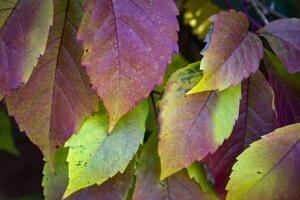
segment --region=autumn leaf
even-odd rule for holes
[[[39,56],[45,52],[50,25],[52,24],[53,18],[53,0],[47,0],[39,1],[33,0],[5,1],[1,0],[0,5],[1,13],[0,28],[1,26],[0,35],[0,96],[4,96],[17,88],[22,83],[26,83],[28,80],[34,68],[37,64]]]
[[[189,95],[185,93],[201,80],[202,74],[198,69],[199,62],[196,62],[183,69],[180,70],[173,74],[168,83],[163,97],[160,103],[161,112],[159,118],[160,123],[159,146],[159,153],[161,160],[161,179],[164,179],[170,175],[192,164],[196,160],[200,161],[209,153],[213,153],[225,139],[229,137],[238,116],[241,93],[240,85],[230,88],[221,92],[205,92]]]
[[[299,184],[300,186],[300,175],[299,171],[300,161],[300,124],[294,124],[277,129],[273,132],[265,136],[260,140],[251,144],[249,148],[244,151],[237,159],[237,163],[233,167],[233,171],[226,189],[228,190],[227,200],[250,199],[260,199],[263,197],[264,200],[297,200],[300,195]]]
[[[127,168],[123,174],[118,174],[104,183],[100,186],[95,185],[88,188],[83,189],[75,193],[65,200],[88,200],[97,199],[101,198],[101,200],[124,200],[127,194],[133,180],[134,170],[134,166],[133,161]],[[54,164],[56,169],[55,173],[52,171],[47,163],[45,164],[43,172],[44,175],[42,184],[44,188],[44,192],[45,200],[55,200],[62,199],[64,192],[67,187],[68,181],[68,167],[66,159],[68,153],[68,149],[63,149],[61,148],[57,151]]]
[[[198,184],[189,178],[186,171],[182,171],[175,174],[169,177],[164,181],[160,181],[159,178],[160,169],[158,153],[157,152],[157,134],[152,134],[147,143],[144,147],[140,157],[136,172],[136,182],[135,189],[132,200],[148,200],[152,199],[159,200],[212,200],[208,195],[202,192]]]
[[[266,38],[273,51],[274,51],[281,60],[284,65],[290,73],[299,72],[300,70],[300,36],[299,38],[300,30],[300,19],[293,18],[291,19],[284,19],[276,20],[268,24],[257,32],[262,36]]]
[[[275,97],[274,101],[277,115],[278,125],[279,127],[295,123],[300,122],[300,98],[299,100],[300,92],[300,73],[289,74],[282,63],[278,57],[271,52],[267,50],[265,50],[267,56],[265,57],[264,62],[268,73],[270,85],[271,85],[274,91],[274,95]]]
[[[248,31],[249,25],[248,19],[243,13],[232,10],[220,13],[211,17],[213,25],[210,41],[208,43],[208,49],[203,51],[204,56],[201,62],[200,69],[203,69],[203,77],[201,80],[189,93],[194,93],[203,91],[216,90],[220,91],[239,83],[257,70],[263,55],[263,50],[262,43],[256,35]]]
[[[85,8],[85,14],[80,27],[78,35],[78,39],[83,42],[85,52],[82,62],[86,69],[93,87],[101,98],[109,114],[110,123],[109,128],[110,133],[121,117],[136,106],[142,99],[147,97],[155,85],[159,85],[162,81],[167,64],[171,62],[172,53],[178,51],[177,40],[177,32],[179,28],[176,17],[178,11],[173,0],[155,0],[151,1],[145,0],[140,1],[132,0],[103,1],[87,0]]]
[[[96,184],[100,185],[108,179],[119,172],[123,173],[129,162],[138,149],[143,140],[145,129],[145,123],[148,112],[148,105],[147,101],[143,101],[133,110],[126,115],[118,124],[111,134],[108,134],[107,129],[109,123],[107,114],[103,108],[97,113],[85,121],[79,131],[68,140],[65,146],[70,148],[67,160],[69,164],[69,182],[68,187],[64,195],[66,197],[80,189]]]
[[[31,141],[39,147],[51,166],[57,147],[63,145],[68,138],[80,127],[82,121],[97,109],[97,95],[92,92],[86,75],[84,70],[80,64],[80,58],[83,52],[82,48],[76,41],[76,27],[80,22],[80,18],[82,13],[82,9],[76,1],[60,0],[55,0],[54,23],[50,31],[46,52],[40,59],[38,65],[35,69],[27,85],[19,89],[7,98],[7,103],[10,114],[14,116],[21,130],[26,132]]]
[[[235,124],[235,126],[231,135],[218,149],[215,153],[206,157],[204,161],[207,165],[214,179],[214,187],[219,194],[224,198],[226,195],[225,187],[228,181],[232,166],[236,161],[236,157],[248,147],[253,142],[261,138],[261,136],[269,133],[276,128],[276,117],[273,105],[273,92],[269,84],[261,72],[259,70],[242,83],[242,97],[240,105],[240,110],[239,117]]]

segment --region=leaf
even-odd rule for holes
[[[133,181],[134,171],[133,165],[134,164],[130,163],[127,168],[125,172],[121,174],[120,173],[105,182],[101,185],[100,186],[96,185],[79,191],[75,193],[65,200],[100,200],[98,199],[105,200],[125,200],[128,194],[131,185]]]
[[[263,56],[263,48],[262,43],[258,37],[255,34],[248,32],[249,24],[247,17],[243,13],[232,10],[212,16],[211,20],[213,24],[213,30],[211,36],[211,40],[208,44],[208,49],[203,52],[204,57],[202,58],[200,69],[203,69],[203,79],[188,93],[194,93],[203,91],[216,90],[220,91],[237,84],[254,72],[258,69],[261,60]]]
[[[177,32],[179,28],[176,17],[178,11],[173,0],[156,0],[152,1],[144,0],[139,1],[135,0],[115,1],[110,0],[102,1],[86,0],[85,14],[78,35],[78,39],[83,42],[85,52],[82,63],[86,68],[93,87],[104,102],[104,105],[109,114],[109,131],[110,133],[121,117],[136,106],[140,100],[147,97],[154,86],[162,83],[163,77],[167,64],[171,62],[172,53],[178,51],[177,40]]]
[[[68,153],[68,149],[64,148],[59,148],[56,153],[56,155],[54,161],[55,172],[51,171],[51,166],[46,162],[44,166],[43,173],[43,178],[42,185],[44,188],[44,192],[45,200],[57,200],[62,199],[65,190],[67,186],[68,180],[68,166],[66,160]]]
[[[171,176],[164,181],[159,181],[159,174],[160,170],[159,159],[157,151],[157,134],[152,134],[147,143],[144,147],[142,151],[138,166],[136,172],[136,182],[135,189],[132,200],[152,200],[150,199],[160,200],[210,200],[209,196],[202,192],[199,186],[193,181],[187,175],[186,171],[182,171],[175,174]]]
[[[21,130],[26,132],[27,135],[34,144],[38,145],[50,165],[54,158],[55,152],[58,146],[63,145],[68,138],[80,127],[82,121],[97,109],[97,95],[91,91],[87,76],[84,70],[80,64],[80,59],[84,50],[80,46],[76,41],[76,27],[80,21],[82,10],[77,1],[59,0],[55,0],[55,11],[54,24],[50,31],[46,52],[40,59],[38,65],[35,69],[27,85],[19,89],[7,98],[7,103],[10,114],[14,116]]]
[[[289,74],[285,68],[282,63],[274,54],[267,50],[265,50],[267,56],[265,57],[264,62],[267,69],[270,84],[274,91],[275,98],[274,100],[277,116],[278,125],[279,127],[295,123],[300,122],[300,98],[299,100],[300,92],[300,73]]]
[[[105,181],[119,172],[123,172],[135,153],[136,153],[143,139],[145,130],[145,123],[148,112],[148,105],[146,100],[123,118],[110,135],[107,131],[108,123],[108,116],[103,108],[93,116],[86,120],[78,132],[78,133],[72,136],[65,146],[70,147],[67,160],[69,163],[69,184],[64,196],[65,197],[78,190],[94,184],[100,185]]]
[[[217,6],[210,1],[212,0],[189,0],[185,3],[184,22],[185,24],[189,24],[193,29],[193,33],[198,36],[199,39],[204,39],[207,34],[208,33],[210,28],[210,24],[209,17],[221,11],[221,9]]]
[[[14,143],[11,124],[9,117],[2,108],[1,106],[0,108],[0,150],[2,150],[10,153],[16,155],[20,154],[19,153]]]
[[[269,84],[261,72],[257,70],[257,72],[244,81],[242,85],[242,98],[241,100],[239,117],[235,124],[235,126],[231,135],[218,149],[215,153],[206,157],[204,161],[207,165],[214,179],[214,189],[223,197],[227,196],[225,189],[227,182],[228,182],[232,167],[236,161],[236,157],[241,153],[253,142],[261,138],[261,136],[269,133],[276,128],[276,116],[273,107],[273,92]]]
[[[18,0],[7,1],[5,0],[1,0],[0,3],[0,11],[1,9],[0,16],[0,28],[4,28],[3,27],[8,19],[15,8],[18,2]]]
[[[160,103],[161,112],[159,118],[161,127],[160,132],[159,153],[161,160],[162,171],[161,172],[161,180],[185,167],[187,167],[197,160],[202,160],[208,153],[216,151],[219,145],[223,143],[224,139],[228,138],[232,130],[239,111],[239,103],[241,95],[241,91],[240,84],[236,86],[220,92],[203,92],[198,94],[186,95],[186,92],[190,90],[193,86],[201,80],[202,76],[198,69],[199,62],[196,62],[183,69],[176,72],[170,79],[168,83],[163,97]]]
[[[218,196],[217,195],[214,190],[213,186],[210,179],[211,179],[210,175],[207,170],[206,167],[206,165],[195,162],[190,166],[187,169],[189,177],[193,179],[200,184],[202,191],[210,195],[212,200],[219,200]]]
[[[300,36],[299,38],[300,32],[300,19],[293,18],[289,19],[282,19],[274,21],[259,30],[258,33],[262,36],[266,38],[273,51],[276,53],[283,63],[284,65],[290,73],[299,72],[300,70]]]
[[[299,171],[300,163],[300,124],[294,124],[276,130],[273,132],[265,136],[260,140],[250,145],[250,148],[246,149],[238,158],[237,163],[233,166],[233,170],[227,187],[228,192],[227,199],[229,200],[242,199],[260,199],[263,197],[264,200],[297,200],[300,195],[299,184],[300,186],[300,175]]]
[[[123,174],[118,174],[104,183],[100,186],[92,186],[79,191],[70,196],[65,200],[95,200],[101,198],[101,200],[118,200],[125,199],[133,178],[134,173],[133,169],[133,164],[130,164],[126,170]],[[43,182],[45,200],[55,200],[62,199],[64,192],[67,187],[68,181],[68,166],[66,161],[68,150],[60,148],[56,153],[55,162],[55,166],[56,170],[54,174],[46,163],[43,172],[44,173]]]
[[[0,96],[4,96],[18,87],[22,83],[26,83],[38,61],[39,56],[45,52],[49,29],[53,19],[53,0],[47,0],[39,1],[33,0],[5,1],[1,0],[0,4],[1,4],[0,8],[7,10],[4,12],[1,11],[1,16],[0,25],[1,25],[0,36]]]

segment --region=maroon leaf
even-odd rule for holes
[[[148,96],[154,85],[158,85],[162,82],[164,73],[167,65],[171,60],[172,53],[178,51],[177,40],[177,36],[178,26],[176,17],[178,11],[173,0],[107,0],[103,1],[87,0],[85,7],[85,14],[78,35],[78,39],[83,42],[85,51],[82,63],[86,68],[92,84],[94,88],[102,99],[106,108],[109,113],[110,120],[109,133],[113,129],[115,125],[121,117],[134,107],[140,100]]]
[[[300,73],[289,74],[285,68],[282,63],[272,52],[266,51],[268,56],[264,60],[265,65],[267,69],[270,84],[274,91],[275,99],[274,101],[277,115],[278,125],[280,127],[291,124],[295,123],[300,122]]]
[[[258,31],[259,34],[265,37],[273,50],[278,56],[288,70],[288,71],[293,73],[300,71],[300,19],[282,19],[271,22],[273,23],[268,24],[264,27]]]
[[[133,196],[133,200],[207,200],[211,199],[208,194],[202,192],[199,185],[188,177],[186,171],[181,171],[167,178],[166,180],[162,181],[159,180],[160,173],[160,169],[159,160],[157,149],[157,135],[153,134],[150,138],[147,143],[144,147],[140,158],[136,173],[136,177],[137,175],[135,190]]]
[[[45,54],[40,59],[38,65],[35,69],[27,85],[19,89],[7,98],[7,103],[10,114],[14,116],[19,125],[21,130],[26,132],[31,141],[39,146],[45,157],[51,164],[56,148],[67,140],[79,127],[83,119],[89,116],[97,107],[97,96],[91,91],[86,74],[80,64],[80,59],[83,51],[80,45],[76,41],[76,27],[79,23],[82,9],[76,1],[72,1],[67,5],[68,0],[55,0],[55,11],[54,24],[51,28],[47,48]]]
[[[273,97],[272,90],[262,73],[258,71],[243,82],[242,88],[243,92],[240,107],[240,113],[232,134],[221,146],[214,154],[206,157],[204,162],[207,164],[214,178],[215,184],[215,189],[222,197],[226,196],[225,188],[228,181],[232,166],[236,161],[236,157],[253,142],[261,138],[261,136],[273,131],[276,127],[276,118],[274,110],[272,106]]]
[[[1,15],[0,46],[0,97],[5,95],[17,88],[22,83],[26,83],[38,61],[39,56],[45,52],[49,29],[53,19],[53,4],[52,0],[45,0],[41,1],[33,0],[20,0],[18,1],[1,1]]]

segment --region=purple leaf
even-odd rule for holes
[[[82,63],[86,68],[93,87],[101,98],[109,114],[110,121],[109,132],[111,132],[117,122],[123,116],[137,105],[142,99],[147,97],[155,85],[159,85],[162,82],[167,63],[170,63],[173,52],[178,52],[177,38],[178,24],[176,17],[178,11],[173,0],[105,0],[101,1],[91,0],[86,0],[85,13],[78,35],[78,39],[83,42],[85,53]]]
[[[45,52],[49,29],[53,19],[53,0],[47,0],[39,1],[35,0],[19,0],[17,4],[12,1],[1,1],[1,6],[7,6],[6,10],[10,11],[9,15],[1,10],[1,18],[5,16],[5,22],[1,21],[0,40],[0,96],[4,96],[18,87],[22,83],[26,83],[38,61],[39,56]]]
[[[289,72],[293,73],[300,71],[300,19],[293,18],[295,19],[282,19],[274,21],[259,30],[258,32],[261,36],[265,37],[273,50],[281,60]]]

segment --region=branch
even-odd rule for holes
[[[265,24],[268,24],[269,22],[265,15],[261,9],[258,4],[258,1],[256,0],[250,0],[250,2],[257,13],[258,15],[262,20]]]

